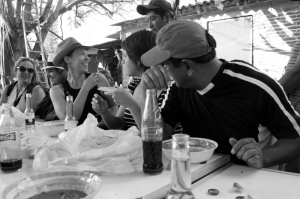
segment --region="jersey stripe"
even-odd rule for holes
[[[258,72],[262,74],[266,74],[262,72],[254,67],[248,63],[237,61],[232,61],[228,63],[232,63],[247,67],[248,68]],[[288,102],[292,108],[294,112],[297,116],[300,116],[299,114],[292,105],[289,99],[280,83],[278,81],[274,80],[275,83],[280,87],[284,94],[285,98]]]
[[[248,76],[238,73],[236,73],[228,69],[226,69],[222,72],[229,75],[233,77],[235,77],[248,82],[254,84],[258,86],[268,93],[274,100],[278,105],[283,112],[288,118],[292,124],[295,129],[298,133],[300,136],[300,129],[297,123],[294,118],[290,114],[284,107],[281,101],[273,90],[267,85],[263,82]]]

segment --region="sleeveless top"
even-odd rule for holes
[[[137,127],[136,123],[129,109],[127,108],[125,108],[124,117],[126,127],[124,128],[126,129],[131,128],[129,127],[136,126]],[[141,78],[137,77],[133,77],[127,87],[128,90],[133,94],[136,88],[139,84],[141,80]],[[161,107],[162,103],[167,91],[167,89],[164,89],[159,95],[157,99],[158,105],[160,107]],[[179,123],[175,126],[174,130],[174,133],[182,133],[182,127],[180,123]]]
[[[94,95],[96,93],[102,97],[103,97],[103,95],[101,91],[99,91],[97,85],[90,90],[86,99],[82,113],[80,118],[77,118],[78,122],[78,125],[82,124],[87,117],[88,113],[90,113],[94,115],[97,119],[99,123],[102,117],[93,110],[91,102]],[[75,101],[80,91],[80,89],[75,89],[71,87],[70,86],[67,80],[65,80],[62,84],[63,88],[71,95],[73,96],[73,101]],[[91,74],[86,74],[86,78],[87,77]]]
[[[22,112],[24,112],[26,108],[26,93],[31,93],[34,88],[41,87],[44,91],[46,95],[47,90],[39,83],[33,83],[29,84],[26,88],[21,90],[22,91],[17,92],[17,82],[16,82],[9,85],[10,86],[14,87],[12,88],[8,88],[7,93],[7,103],[11,105],[12,106],[14,106]],[[18,95],[20,96],[17,96]]]

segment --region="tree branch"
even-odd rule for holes
[[[7,4],[7,17],[11,27],[14,28],[16,23],[16,21],[14,15],[14,8],[12,4],[12,1],[10,0],[6,0]]]
[[[62,6],[63,0],[59,0],[57,3],[55,8],[54,9],[53,14],[52,12],[48,18],[47,17],[46,23],[44,23],[42,28],[41,30],[42,36],[42,40],[44,41],[47,35],[47,33],[50,29],[53,24],[56,20],[60,14],[60,12],[58,11],[60,11]]]
[[[93,2],[101,7],[105,10],[111,15],[109,16],[113,16],[114,13],[107,8],[101,3],[95,0],[93,0]]]
[[[20,0],[17,0],[16,7],[16,14],[15,12],[16,18],[16,22],[18,25],[21,21],[21,10],[22,2],[24,1]]]
[[[44,9],[43,14],[42,12],[39,19],[40,21],[40,23],[44,23],[48,16],[51,10],[51,5],[52,7],[53,0],[48,0]],[[42,5],[42,2],[41,3]]]

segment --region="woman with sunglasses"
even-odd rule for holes
[[[36,72],[36,67],[37,63],[31,58],[22,57],[15,63],[14,70],[16,73],[17,82],[7,85],[3,90],[2,95],[0,100],[0,104],[4,103],[8,103],[17,108],[22,112],[24,112],[26,108],[26,93],[32,93],[32,106],[35,111],[37,106],[37,105],[45,96],[45,88],[41,85],[39,75],[37,71]]]

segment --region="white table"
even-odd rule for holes
[[[132,199],[140,197],[145,197],[148,199],[152,199],[164,198],[169,188],[171,180],[170,177],[170,171],[165,168],[171,162],[163,156],[163,161],[165,169],[164,169],[162,174],[152,176],[144,174],[142,171],[128,174],[118,175],[105,175],[101,176],[102,184],[99,192],[94,198],[101,199]],[[226,164],[230,161],[230,156],[226,155],[214,154],[210,160],[208,160],[206,164],[191,164],[192,179],[192,183],[193,182],[210,173],[217,169]],[[23,166],[21,170],[17,172],[13,173],[5,174],[0,171],[0,193],[9,185],[14,182],[23,178],[30,176],[39,174],[40,172],[35,171],[32,167],[33,160],[31,160],[26,157],[23,160]],[[58,138],[48,137],[48,144],[52,143]],[[43,134],[41,130],[35,130],[34,133]],[[0,198],[3,196],[0,194]]]
[[[169,188],[170,180],[170,171],[164,169],[162,174],[153,176],[147,175],[142,172],[137,172],[128,174],[111,176],[113,175],[105,175],[101,176],[102,184],[99,192],[94,198],[101,199],[132,199],[144,196],[148,199],[152,199],[164,198]],[[226,155],[225,156],[219,155],[213,155],[211,159],[205,164],[191,164],[192,177],[192,181],[195,181],[200,178],[210,173],[229,162],[230,157]],[[26,177],[39,174],[40,172],[35,171],[32,167],[33,160],[27,159],[23,159],[23,165],[22,169],[18,172],[7,174],[0,172],[0,192],[1,194],[5,187],[16,181]],[[164,159],[165,166],[167,166],[168,160]]]
[[[219,169],[206,177],[203,178],[192,185],[192,191],[197,199],[211,199],[215,198],[230,199],[234,199],[238,196],[243,196],[247,199],[246,196],[250,195],[254,199],[300,199],[300,175],[293,173],[267,169],[256,169],[249,167],[229,164]],[[233,184],[234,182],[239,183],[243,188],[243,193],[237,193],[232,190]],[[212,189],[210,188],[218,189],[220,193],[216,196],[208,195],[208,189]]]

